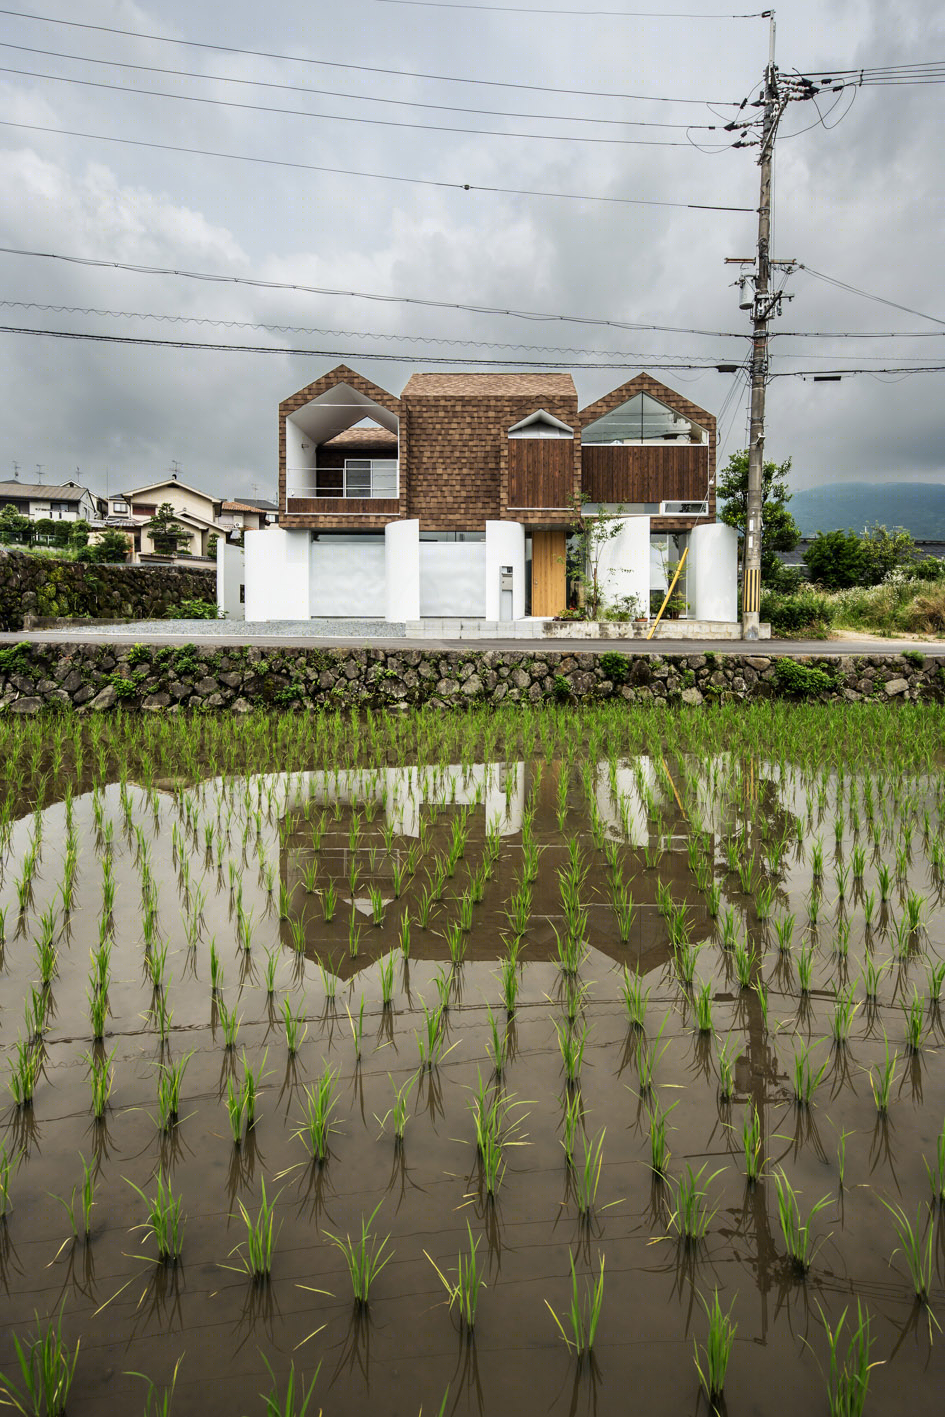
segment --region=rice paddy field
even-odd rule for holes
[[[679,711],[622,706],[444,713],[164,717],[123,714],[0,722],[0,1062],[7,1090],[0,1120],[0,1386],[23,1412],[225,1414],[610,1413],[941,1413],[945,1367],[945,1076],[941,996],[945,972],[945,714],[940,707],[779,704]]]

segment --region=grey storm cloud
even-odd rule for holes
[[[288,2],[267,12],[238,0],[225,12],[203,0],[155,7],[97,0],[42,19],[2,17],[3,67],[1,93],[7,126],[0,126],[3,247],[442,302],[711,332],[675,333],[192,281],[6,254],[0,257],[2,325],[325,351],[319,357],[147,348],[2,334],[3,459],[53,476],[81,474],[97,490],[145,480],[178,460],[189,478],[219,495],[276,490],[276,404],[344,357],[396,393],[412,372],[448,355],[516,363],[549,357],[571,362],[580,394],[587,402],[646,366],[709,363],[709,369],[665,368],[658,376],[722,416],[723,456],[745,444],[746,391],[712,366],[745,359],[748,327],[723,258],[754,251],[757,174],[754,150],[733,150],[718,130],[744,96],[756,96],[767,52],[767,22],[757,19],[672,19],[669,12],[719,13],[707,0],[649,5],[664,17],[542,16],[354,1],[342,6]],[[942,167],[937,86],[852,90],[788,109],[776,155],[774,252],[865,291],[945,319],[941,271]],[[768,455],[793,458],[795,487],[846,480],[943,479],[942,374],[876,375],[830,384],[776,377],[769,388]],[[796,271],[773,346],[772,371],[910,363],[938,357],[945,327]],[[921,1],[822,4],[799,0],[778,12],[777,61],[800,72],[945,58],[944,12]],[[485,192],[480,187],[748,208],[727,212]],[[274,160],[470,186],[471,191],[273,165]],[[299,62],[161,42],[161,37],[301,56]],[[259,162],[171,152],[147,143],[243,155]],[[840,339],[839,335],[923,331],[923,338]],[[442,128],[557,134],[537,139]],[[62,24],[72,18],[138,37]],[[122,67],[122,62],[184,72],[172,75]],[[652,143],[565,141],[577,135]],[[414,76],[503,81],[505,87]],[[302,117],[234,105],[306,110]],[[580,370],[601,359],[619,364],[615,370]]]

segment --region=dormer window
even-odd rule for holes
[[[510,439],[544,438],[573,439],[573,429],[561,420],[542,409],[535,412],[511,427],[507,432]]]

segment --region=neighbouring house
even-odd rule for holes
[[[277,504],[255,498],[223,501],[218,521],[221,526],[241,532],[248,530],[260,530],[276,523],[279,510]]]
[[[214,498],[171,474],[164,479],[109,496],[106,526],[124,532],[132,541],[135,561],[158,555],[147,525],[163,503],[170,503],[181,531],[180,554],[190,558],[206,558],[210,553],[210,537],[226,537],[230,529],[221,522],[222,499]]]
[[[85,487],[72,481],[59,485],[23,482],[14,479],[0,482],[0,506],[12,505],[18,513],[32,520],[74,521],[80,519],[92,521],[104,513],[104,500]]]
[[[578,514],[601,510],[615,516],[614,533],[601,549],[598,570],[608,598],[648,614],[651,592],[664,588],[686,549],[688,575],[676,590],[693,619],[735,619],[735,565],[730,529],[715,523],[716,417],[644,372],[582,409],[568,373],[415,373],[397,397],[342,364],[282,402],[279,409],[279,527],[245,536],[245,613],[248,620],[305,619],[315,616],[377,617],[400,622],[432,617],[502,620],[555,616],[567,607],[567,544]]]

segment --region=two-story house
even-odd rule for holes
[[[694,618],[735,618],[735,564],[729,529],[715,525],[716,420],[713,415],[644,372],[582,409],[568,373],[416,373],[397,397],[342,364],[281,403],[279,410],[279,528],[246,535],[245,606],[247,620],[353,616],[412,621],[428,616],[499,620],[559,614],[567,601],[566,560],[568,537],[579,513],[602,509],[617,515],[620,523],[601,549],[599,572],[608,597],[648,614],[651,590],[665,588],[668,574],[688,549],[689,576],[680,592]]]
[[[181,531],[181,551],[195,557],[207,557],[211,535],[226,535],[225,528],[219,524],[223,500],[215,498],[177,478],[176,473],[159,480],[108,497],[107,525],[131,535],[135,558],[157,554],[147,524],[163,503],[170,503]]]
[[[25,515],[33,521],[48,519],[55,521],[74,521],[80,519],[91,521],[99,516],[103,501],[87,488],[72,481],[62,484],[25,483],[15,479],[0,482],[0,506],[12,505],[20,515]]]

